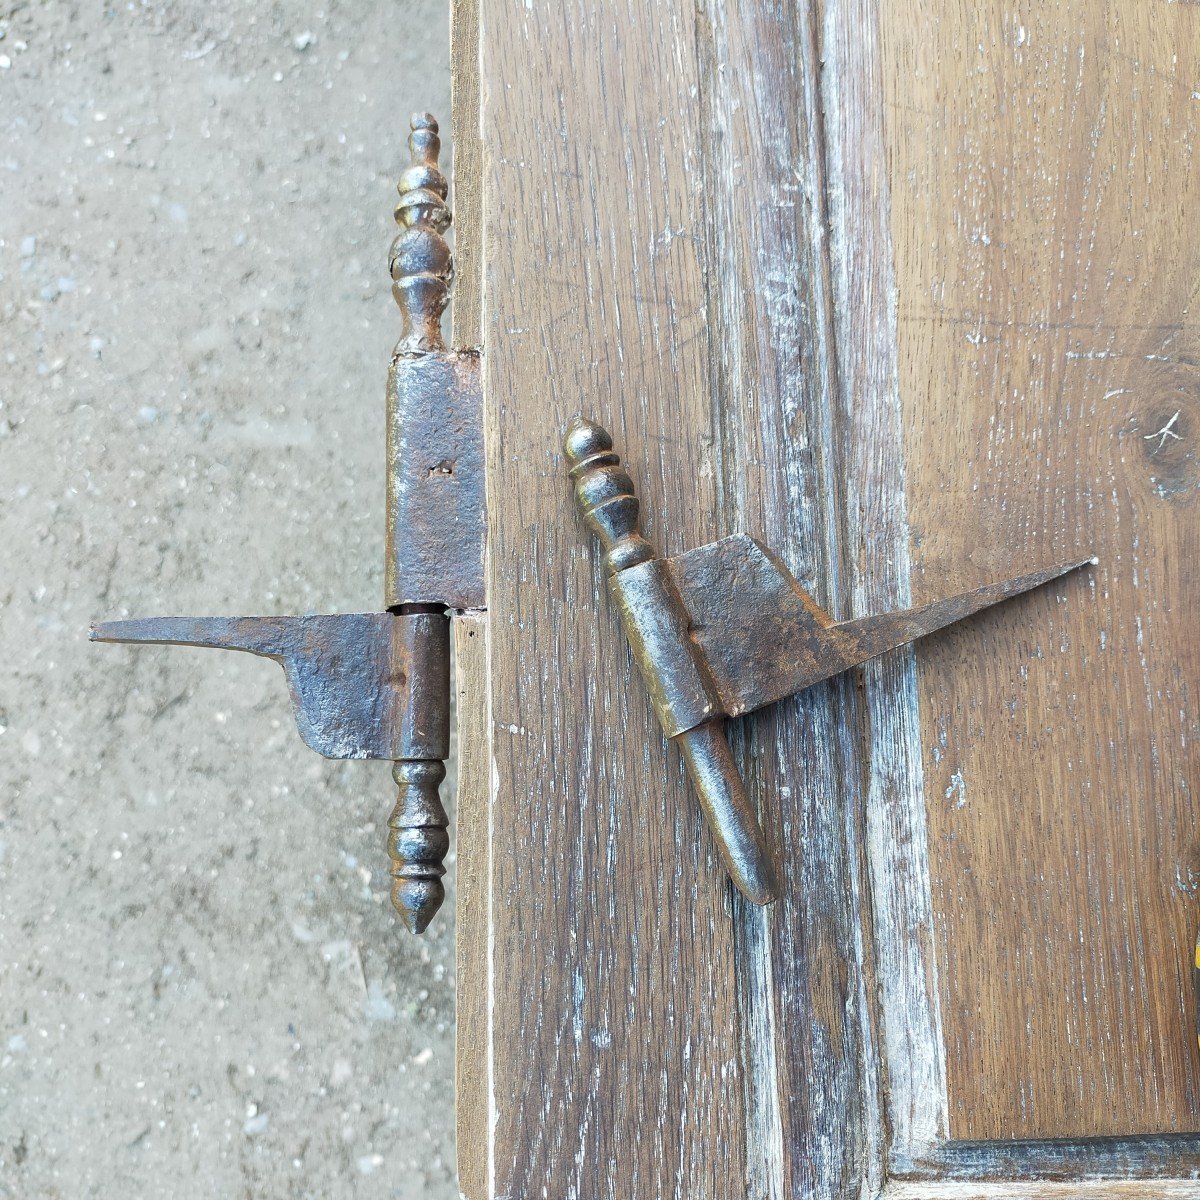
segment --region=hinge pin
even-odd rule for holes
[[[580,511],[605,548],[605,562],[627,635],[666,735],[679,745],[719,851],[734,884],[753,904],[766,905],[779,898],[779,884],[758,819],[749,801],[726,738],[723,713],[712,681],[688,634],[689,616],[668,569],[639,531],[640,504],[607,432],[595,423],[576,416],[565,433],[564,448]]]

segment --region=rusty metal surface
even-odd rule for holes
[[[410,120],[410,162],[398,181],[399,200],[393,214],[400,229],[389,251],[389,268],[393,283],[392,292],[403,318],[401,337],[396,348],[397,353],[416,354],[445,349],[440,323],[447,302],[453,271],[451,252],[443,235],[453,221],[446,202],[448,183],[439,167],[440,141],[438,121],[429,113],[416,113]]]
[[[307,746],[330,759],[443,759],[449,753],[449,705],[442,702],[436,682],[448,674],[448,622],[444,616],[427,614],[404,616],[382,613],[295,617],[191,618],[152,618],[107,622],[94,626],[90,636],[95,641],[208,647],[242,651],[273,659],[284,667],[299,732]]]
[[[736,716],[782,699],[880,654],[952,624],[987,607],[1044,584],[1086,564],[1090,559],[1063,564],[911,609],[836,624],[765,547],[745,535],[735,535],[671,558],[667,563],[690,619],[690,637],[699,649],[726,715]]]
[[[735,535],[670,558],[667,563],[690,619],[689,632],[708,668],[725,714],[733,716],[775,701],[796,691],[795,680],[820,677],[820,666],[828,645],[825,634],[831,622],[778,561],[762,546],[747,535]]]
[[[614,573],[608,579],[636,660],[640,663],[653,663],[655,669],[644,673],[651,700],[666,735],[671,739],[722,714],[721,701],[706,666],[689,637],[689,615],[664,560],[653,559]]]
[[[768,844],[731,752],[723,718],[716,718],[682,733],[673,739],[680,749],[697,791],[704,814],[710,828],[718,832],[715,841],[729,875],[743,895],[753,903],[764,907],[780,897],[781,889]]]
[[[766,903],[780,894],[761,829],[746,796],[723,731],[722,718],[746,713],[795,693],[858,664],[1081,567],[1093,559],[1062,564],[905,611],[835,623],[765,547],[745,535],[734,536],[661,561],[639,532],[639,502],[606,430],[577,416],[565,431],[564,448],[580,511],[605,548],[610,581],[627,636],[666,735],[679,743],[729,872],[740,890],[756,903]]]
[[[1039,587],[1076,570],[1096,563],[1091,556],[1080,560],[1059,564],[906,610],[851,620],[831,626],[829,633],[845,666],[838,666],[833,654],[826,665],[831,674],[947,627],[987,608]]]
[[[565,431],[564,448],[579,510],[605,548],[605,561],[624,627],[666,733],[679,744],[706,818],[728,872],[738,889],[752,902],[766,905],[779,897],[779,884],[757,816],[747,799],[720,719],[715,720],[715,698],[697,647],[688,636],[688,616],[666,570],[638,529],[640,504],[606,430],[577,416]]]
[[[387,532],[385,603],[389,609],[408,604],[436,603],[454,609],[482,608],[485,602],[483,564],[485,525],[481,404],[481,364],[477,351],[441,351],[396,355],[389,373],[387,393]]]
[[[482,608],[484,527],[480,368],[477,351],[446,351],[440,326],[452,274],[451,255],[443,234],[450,224],[446,181],[438,167],[439,125],[429,113],[417,113],[410,119],[410,164],[401,175],[395,216],[401,230],[390,248],[389,267],[404,326],[392,360],[387,389],[387,544],[385,613],[340,616],[147,619],[104,623],[92,629],[93,640],[206,646],[245,651],[274,659],[284,665],[300,735],[308,746],[327,757],[393,759],[398,796],[389,821],[388,851],[392,864],[392,901],[408,928],[421,933],[442,902],[448,822],[438,792],[449,750],[449,609]]]
[[[399,180],[400,199],[394,214],[401,231],[391,246],[390,263],[394,295],[403,317],[403,331],[392,359],[387,388],[387,473],[385,606],[392,609],[415,604],[437,604],[457,610],[484,606],[483,558],[485,523],[483,484],[481,374],[478,350],[446,350],[439,325],[453,274],[452,256],[444,235],[453,218],[445,202],[447,183],[437,164],[440,147],[437,122],[428,114],[415,115],[409,141],[412,161]]]
[[[401,760],[394,763],[392,775],[398,790],[397,800],[388,821],[387,849],[391,863],[391,898],[394,907],[410,932],[421,934],[444,901],[444,860],[449,849],[448,818],[440,799],[439,788],[446,774],[444,762],[435,760]]]

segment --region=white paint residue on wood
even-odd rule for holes
[[[848,545],[873,547],[869,560],[850,555],[852,605],[855,616],[910,606],[911,592],[898,369],[896,295],[892,254],[890,200],[883,165],[888,157],[883,116],[878,12],[864,0],[833,5],[826,17],[825,72],[831,239],[838,332],[837,343],[846,484],[844,503]],[[911,1157],[947,1135],[946,1075],[934,947],[920,720],[913,651],[907,648],[870,663],[863,672],[868,723],[866,821],[867,857],[875,939],[874,960],[862,964],[865,974],[874,973],[884,1077],[882,1084],[892,1142],[887,1158]]]
[[[1181,435],[1173,430],[1181,414],[1181,410],[1177,410],[1169,420],[1158,430],[1152,433],[1143,435],[1144,440],[1150,441],[1158,439],[1157,444],[1152,452],[1156,453],[1162,450],[1168,439],[1182,441]]]
[[[711,259],[710,310],[719,312],[719,351],[710,357],[714,392],[731,391],[741,402],[716,413],[711,459],[719,498],[720,533],[745,525],[749,484],[746,471],[726,469],[743,455],[735,414],[773,409],[769,382],[756,378],[763,350],[756,342],[766,330],[777,333],[776,322],[789,320],[783,289],[770,280],[770,264],[746,264],[741,215],[735,197],[725,187],[713,186],[706,197],[707,249]],[[738,976],[739,1014],[747,1149],[746,1182],[751,1193],[766,1200],[781,1200],[786,1193],[783,1130],[779,1099],[785,1073],[777,1057],[777,989],[769,918],[740,904],[735,961]],[[709,117],[706,174],[713,182],[746,175],[749,159],[765,152],[763,143],[746,144],[742,98],[754,108],[756,99],[750,79],[704,68],[740,57],[745,48],[727,43],[729,15],[723,2],[713,5],[708,37],[697,39],[698,74],[707,80],[703,107]],[[749,269],[765,282],[762,291],[748,292],[736,281]],[[783,340],[794,341],[797,331],[793,318]],[[733,17],[733,33],[738,33],[738,17]],[[786,138],[785,121],[776,126]],[[733,286],[722,286],[719,280],[734,280]],[[765,305],[767,320],[756,308]],[[770,195],[773,182],[763,181]]]
[[[967,788],[962,774],[956,771],[951,776],[950,784],[945,790],[944,794],[946,799],[952,802],[955,808],[961,809],[965,807],[967,800]]]
[[[708,94],[712,140],[706,208],[712,256],[709,324],[722,335],[714,340],[715,421],[721,455],[722,518],[760,532],[775,552],[825,600],[842,594],[843,525],[838,474],[839,396],[827,214],[828,175],[822,112],[827,111],[819,32],[805,16],[793,12],[782,19],[762,6],[713,5],[710,9],[712,47],[701,46],[702,78],[713,79],[705,54],[730,66]],[[745,1062],[749,1194],[770,1198],[857,1188],[863,1172],[862,1129],[845,1114],[862,1111],[873,1068],[861,1044],[865,987],[857,971],[831,978],[800,947],[829,944],[851,958],[862,945],[855,897],[856,835],[843,814],[857,811],[857,770],[847,767],[844,695],[823,689],[758,718],[747,730],[754,775],[774,792],[763,802],[782,842],[785,874],[794,880],[792,898],[764,920],[749,914],[737,923],[740,1011]],[[787,1130],[797,1112],[807,1114],[804,1164],[798,1162]],[[731,181],[753,180],[760,201],[748,207]],[[830,787],[838,792],[839,804],[826,802]],[[781,781],[800,778],[806,785],[790,788]]]

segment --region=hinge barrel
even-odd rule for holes
[[[387,461],[385,606],[392,610],[409,604],[435,604],[458,611],[484,607],[483,556],[485,526],[481,405],[481,363],[478,351],[439,351],[395,354],[387,384]]]

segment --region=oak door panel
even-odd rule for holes
[[[898,347],[914,598],[920,600],[1094,549],[1100,566],[932,640],[918,655],[929,842],[951,1137],[968,1139],[1152,1134],[1200,1128],[1200,1075],[1191,980],[1200,860],[1195,796],[1200,651],[1190,599],[1199,540],[1195,451],[1200,247],[1193,235],[1200,185],[1194,151],[1200,114],[1200,24],[1195,7],[1122,3],[1040,5],[1020,16],[1004,3],[889,5],[884,40]]]
[[[1191,345],[1194,7],[1042,6],[1022,22],[998,5],[882,1],[560,4],[457,0],[457,105],[469,229],[455,315],[484,350],[490,606],[465,645],[464,728],[478,731],[458,810],[473,839],[459,850],[470,910],[460,953],[463,1182],[469,1197],[756,1197],[1186,1195],[1198,1170],[1195,1050],[1188,979],[1198,873],[1188,799],[1196,657],[1185,623],[1192,554]],[[610,426],[643,500],[647,536],[667,555],[740,529],[765,539],[839,618],[900,607],[1094,549],[1101,566],[732,726],[734,747],[786,877],[784,900],[764,913],[730,892],[673,748],[664,746],[569,491],[558,441],[567,418],[581,410]]]

